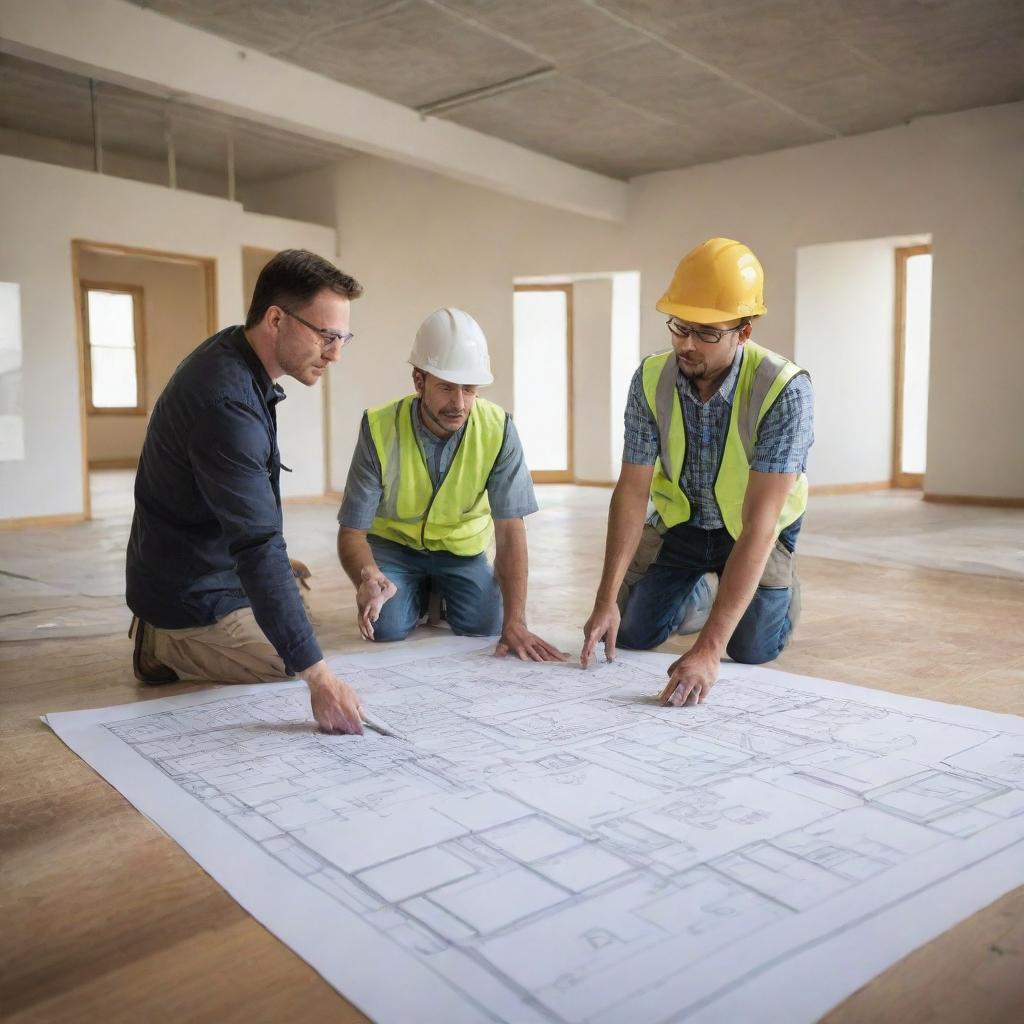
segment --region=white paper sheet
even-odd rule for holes
[[[302,683],[226,688],[119,707],[46,716],[55,733],[182,846],[253,915],[379,1024],[414,1020],[540,1022],[728,1022],[751,1019],[813,1020],[905,954],[1024,881],[1024,719],[727,663],[708,703],[696,708],[661,708],[654,701],[670,656],[629,654],[585,672],[573,665],[537,665],[492,658],[481,642],[451,638],[333,660],[372,709],[410,739],[325,736],[315,732]]]

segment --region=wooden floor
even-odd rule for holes
[[[106,706],[197,689],[189,685],[140,690],[131,674],[129,640],[122,634],[0,643],[2,888],[0,902],[0,1018],[12,1021],[342,1022],[366,1019],[249,916],[181,850],[68,750],[38,720],[44,712]],[[804,614],[797,638],[777,664],[778,668],[936,700],[1024,715],[1024,585],[1018,580],[803,558]],[[1019,1022],[1024,1019],[1024,888],[1003,898],[903,960],[827,1015],[831,1024],[862,1022]],[[600,564],[608,491],[558,487],[541,497],[546,510],[529,523],[532,563],[530,606],[533,621],[580,626],[587,616]],[[309,563],[315,572],[313,600],[325,646],[333,650],[362,646],[354,626],[354,597],[333,556],[334,508],[326,506],[290,506],[286,528],[290,552]],[[117,570],[128,518],[114,502],[105,518],[78,526],[0,534],[0,569],[31,551],[50,551],[75,560],[65,574],[80,579]],[[666,649],[684,649],[687,642],[676,639]]]

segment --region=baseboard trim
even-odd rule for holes
[[[989,496],[967,495],[956,495],[940,494],[925,492],[923,496],[924,501],[933,503],[998,508],[1006,508],[1017,509],[1024,508],[1024,498],[1013,498]]]
[[[43,528],[76,524],[86,521],[83,513],[70,514],[13,518],[0,519],[0,530],[13,530],[32,527]]]
[[[874,492],[892,489],[893,485],[890,480],[883,481],[851,483],[843,484],[815,485],[809,486],[809,494],[813,496],[826,495],[838,495]]]

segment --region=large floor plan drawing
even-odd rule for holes
[[[910,950],[1024,881],[1024,720],[728,663],[706,705],[663,709],[655,701],[669,657],[626,654],[584,672],[576,665],[539,665],[494,658],[479,642],[447,639],[336,660],[369,708],[405,738],[324,736],[314,729],[303,684],[225,688],[100,710],[49,715],[47,721],[67,743],[179,843],[245,907],[378,1024],[423,1020],[593,1024],[755,1019],[753,1008],[779,1007],[773,1019],[811,1021]]]

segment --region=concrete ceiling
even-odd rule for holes
[[[423,109],[456,97],[454,105],[434,115],[617,179],[891,127],[918,116],[1024,99],[1024,5],[1018,0],[490,0],[130,0],[140,6],[409,107]]]
[[[243,184],[275,178],[339,161],[353,154],[344,148],[186,104],[171,101],[107,83],[99,83],[96,92],[104,151],[167,162],[166,127],[170,124],[178,166],[222,175],[226,190],[228,136],[233,140],[236,181]],[[92,99],[89,79],[37,63],[0,53],[0,128],[93,147]]]

